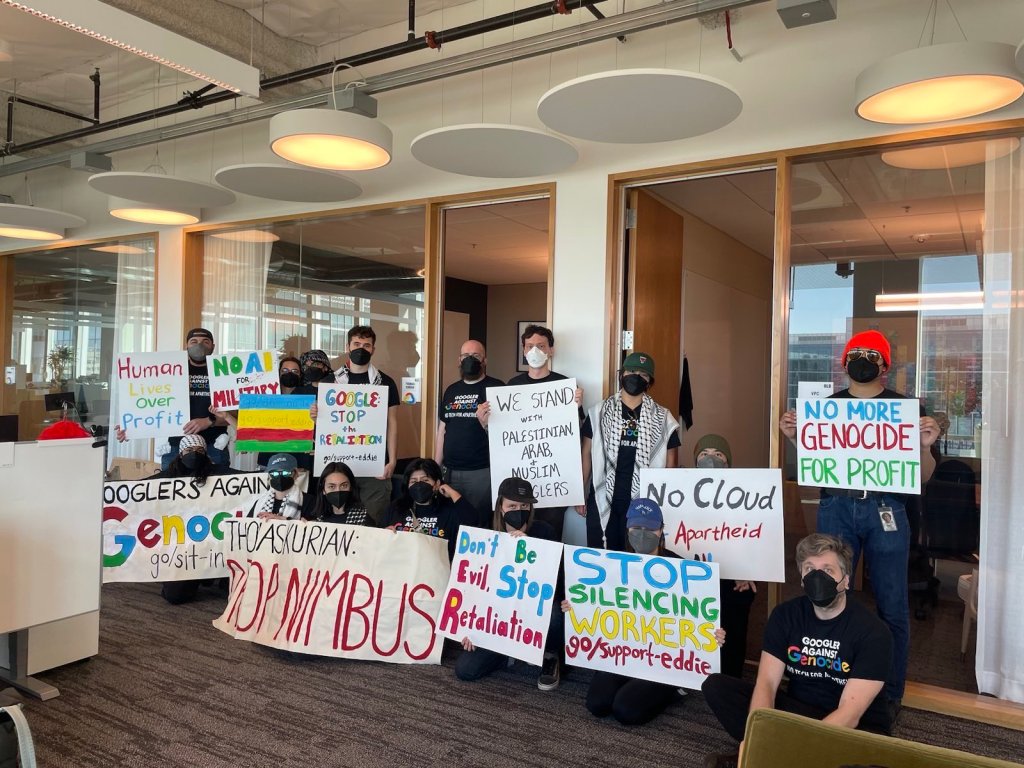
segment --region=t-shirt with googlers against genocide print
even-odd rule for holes
[[[489,450],[487,433],[480,424],[476,414],[477,406],[485,401],[487,387],[504,387],[504,382],[486,375],[482,380],[469,385],[461,380],[447,387],[440,402],[438,418],[445,426],[443,453],[443,463],[447,468],[467,471],[489,468]]]

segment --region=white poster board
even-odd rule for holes
[[[344,462],[357,477],[379,477],[383,474],[387,458],[386,446],[387,434],[388,393],[386,385],[322,384],[318,387],[314,466],[314,473],[317,477],[328,463]]]
[[[180,436],[184,434],[183,427],[190,419],[188,364],[187,353],[183,351],[134,353],[119,355],[114,375],[117,409],[116,425],[124,430],[128,439]]]
[[[239,410],[239,395],[244,394],[281,394],[277,365],[278,352],[271,350],[259,350],[210,355],[207,359],[211,400],[213,407],[219,410]]]

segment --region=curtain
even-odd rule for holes
[[[1020,481],[1020,471],[1024,464],[1024,150],[1019,149],[1001,158],[993,158],[991,151],[986,165],[985,226],[983,269],[985,304],[983,323],[983,391],[981,533],[979,573],[978,643],[976,670],[980,692],[1017,702],[1024,702],[1024,613],[1019,606],[1020,589],[1024,581],[1024,486]]]
[[[263,343],[262,322],[272,243],[249,242],[205,236],[203,287],[204,304],[202,313],[204,326],[214,333],[217,351],[228,352],[259,349]],[[231,467],[244,470],[256,470],[256,454],[239,454],[232,451]],[[234,444],[234,428],[228,430]]]

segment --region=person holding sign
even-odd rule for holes
[[[515,537],[524,536],[557,542],[554,529],[550,524],[536,517],[535,505],[537,501],[531,482],[520,478],[508,477],[500,484],[493,517],[493,530],[505,532]],[[465,636],[461,641],[463,649],[455,664],[455,674],[460,680],[473,681],[483,678],[508,664],[509,656],[476,646]],[[564,620],[560,612],[553,611],[545,643],[543,661],[538,679],[538,689],[551,690],[558,687],[560,681],[561,657],[564,652]],[[561,592],[561,584],[555,592],[556,602]]]
[[[285,356],[278,362],[278,372],[281,389],[281,394],[287,395],[296,394],[298,389],[302,386],[303,381],[301,361],[297,358],[292,356]],[[312,456],[307,453],[293,453],[298,466],[303,469],[312,472]],[[257,456],[258,467],[265,468],[273,454],[261,451]],[[226,412],[226,416],[230,422],[230,417]]]
[[[350,468],[342,462],[334,462],[326,465],[318,481],[316,496],[307,497],[308,508],[301,514],[304,519],[320,522],[376,527],[360,499],[358,485]],[[312,503],[308,504],[311,497]]]
[[[410,462],[404,474],[402,495],[391,504],[384,526],[392,530],[416,532],[443,538],[448,542],[449,560],[454,557],[458,529],[462,524],[473,525],[479,516],[475,508],[470,505],[459,491],[444,483],[440,466],[433,459],[417,458]]]
[[[864,555],[878,614],[890,629],[893,640],[892,670],[885,686],[885,694],[894,713],[898,713],[904,690],[910,642],[908,568],[910,533],[905,497],[897,494],[823,487],[817,515],[817,531],[841,537],[852,547],[852,567],[855,571],[861,550]],[[850,380],[849,387],[833,394],[832,398],[906,399],[905,395],[886,388],[882,380],[891,366],[891,349],[887,338],[878,331],[870,330],[853,335],[843,350],[842,363]],[[920,417],[920,474],[922,487],[936,467],[930,448],[940,433],[935,419],[926,415],[922,405]],[[797,434],[797,413],[791,410],[781,417],[780,429],[790,441],[795,441]]]
[[[803,538],[796,547],[796,562],[805,594],[778,605],[772,612],[765,627],[763,648],[755,684],[722,674],[711,674],[701,687],[707,703],[726,731],[742,745],[747,713],[760,708],[776,708],[844,727],[888,733],[892,725],[882,688],[890,669],[893,640],[885,624],[858,602],[847,597],[852,573],[852,548],[838,537],[817,533]],[[737,754],[708,756],[707,768],[725,768],[737,765]],[[778,689],[784,675],[788,675],[789,685],[785,694]]]
[[[679,426],[668,410],[656,403],[647,392],[654,383],[655,362],[649,354],[634,352],[626,357],[619,375],[620,390],[593,409],[583,429],[584,455],[591,453],[594,495],[599,516],[588,515],[588,542],[590,546],[603,546],[611,550],[624,550],[626,542],[626,512],[631,500],[640,493],[639,471],[645,468],[674,468],[678,466]],[[584,488],[590,484],[585,476]]]
[[[302,385],[292,392],[298,394],[311,394],[315,395],[317,391],[316,387],[321,382],[329,383],[334,381],[335,377],[331,368],[330,359],[324,351],[319,349],[306,351],[300,355],[300,366],[302,373]]]

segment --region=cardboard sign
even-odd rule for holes
[[[212,405],[218,410],[238,410],[240,394],[281,394],[277,365],[277,352],[270,350],[238,352],[221,355],[212,355],[207,358]]]
[[[507,655],[535,665],[541,665],[549,629],[562,548],[561,543],[464,526],[459,531],[451,574],[437,621],[439,634],[457,641],[467,638],[476,646]]]
[[[188,359],[186,351],[167,352],[132,353],[118,356],[114,379],[117,401],[117,423],[125,432],[128,439],[180,436],[184,434],[183,427],[190,419],[188,371]]]
[[[246,519],[226,523],[225,553],[232,578],[227,608],[212,624],[233,637],[292,652],[403,663],[440,663],[442,644],[435,635],[435,621],[449,573],[447,543],[439,538],[346,525]]]
[[[565,614],[566,658],[567,664],[698,690],[708,675],[720,671],[720,654],[715,632],[719,625],[719,575],[717,563],[568,546],[564,547],[566,597],[572,609]]]
[[[224,521],[249,514],[270,489],[269,480],[263,472],[209,477],[201,487],[188,477],[105,483],[103,489],[103,582],[157,582],[224,577],[228,575],[223,549]]]
[[[781,469],[643,469],[640,473],[640,494],[658,503],[663,512],[666,548],[685,558],[712,561],[718,564],[725,579],[785,582],[784,524]]]
[[[324,384],[318,388],[314,474],[319,475],[327,464],[334,462],[345,462],[356,477],[380,477],[387,462],[387,427],[388,393],[387,387],[378,385]]]
[[[242,394],[239,399],[239,406],[235,450],[241,452],[280,452],[301,453],[313,450],[314,424],[308,412],[315,401],[315,395],[264,395]]]
[[[575,400],[576,383],[575,378],[546,383],[508,387],[487,387],[486,396],[491,407],[488,428],[490,456],[491,497],[496,498],[500,482],[511,475],[531,481],[538,501],[536,507],[563,507],[586,503],[583,488],[579,410]]]
[[[800,485],[920,495],[921,491],[920,405],[917,399],[833,398],[825,399],[797,400],[797,459],[798,481]]]

